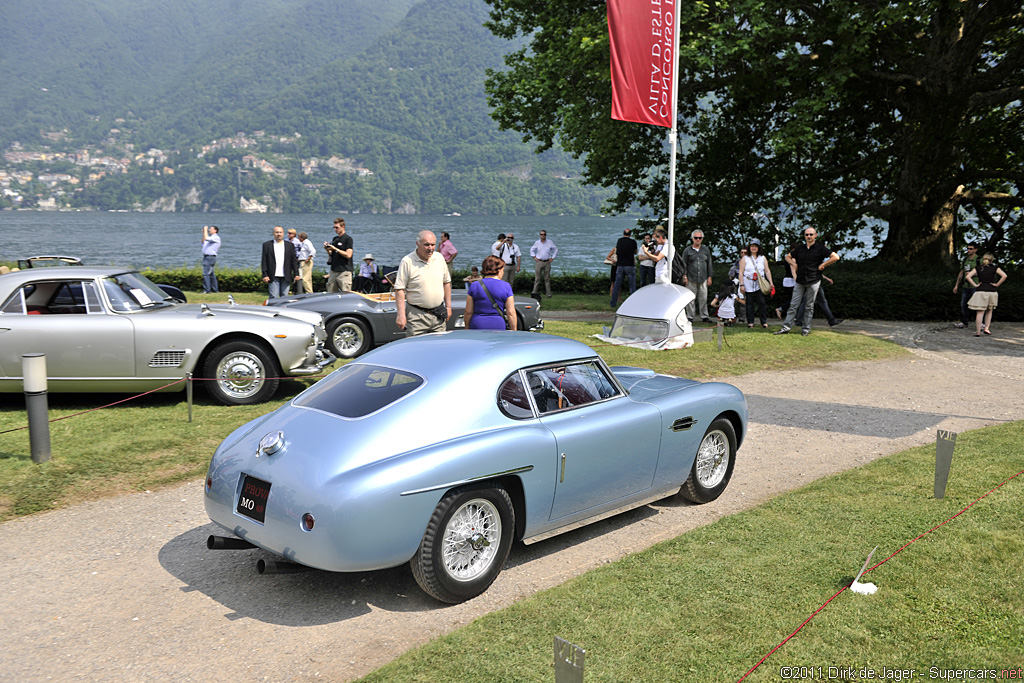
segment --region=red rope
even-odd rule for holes
[[[1010,481],[1024,473],[1024,469],[1008,478],[996,486],[955,514],[927,531],[920,534],[887,557],[865,571],[865,574],[880,566],[909,546],[962,514],[989,495]],[[846,586],[826,601],[795,630],[777,645],[738,680],[737,683],[741,683],[775,652],[793,637],[822,610],[837,597],[851,586]]]
[[[168,384],[140,394],[132,396],[101,406],[65,416],[52,419],[48,421],[50,423],[93,412],[135,399],[153,393],[186,381],[186,377]],[[16,428],[0,432],[2,434],[28,429],[28,425]]]
[[[71,418],[114,406],[123,403],[157,392],[185,381],[219,381],[219,378],[201,378],[193,377],[191,378],[183,378],[157,388],[135,395],[101,406],[61,417],[51,419],[47,422],[51,423]],[[317,375],[278,377],[264,378],[264,380],[279,379],[298,379],[321,378],[327,375]],[[21,427],[0,431],[0,435],[28,429],[28,424]]]

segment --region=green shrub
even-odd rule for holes
[[[843,318],[919,321],[959,320],[960,296],[951,292],[958,272],[942,268],[914,269],[873,261],[841,261],[825,271],[836,283],[824,286],[829,305],[836,316]],[[567,294],[608,294],[611,281],[607,272],[564,273],[551,275],[553,292]],[[1024,271],[1006,270],[1009,277],[999,291],[999,305],[995,315],[997,321],[1024,322]],[[217,271],[220,290],[226,292],[258,292],[266,289],[258,271],[226,268]],[[187,291],[197,291],[202,289],[202,273],[199,267],[159,270],[148,269],[143,272],[154,282],[173,285]],[[534,273],[523,271],[516,277],[514,290],[517,294],[529,295],[533,287]],[[709,300],[726,280],[729,262],[721,262],[715,265]],[[324,271],[315,269],[313,276],[314,290],[325,291]],[[454,288],[461,288],[469,270],[457,270],[452,273]],[[773,280],[781,291],[782,269],[778,264],[772,266]],[[769,299],[770,313],[782,304],[782,291]]]

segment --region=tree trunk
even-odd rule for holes
[[[932,188],[930,192],[923,190],[910,197],[902,196],[893,202],[887,237],[879,254],[881,260],[899,263],[941,263],[951,267],[956,265],[953,240],[958,210],[963,198],[963,185],[950,189]]]

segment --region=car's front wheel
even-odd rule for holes
[[[251,405],[269,400],[277,390],[280,381],[277,376],[277,367],[270,354],[265,348],[255,343],[243,341],[228,341],[217,346],[209,353],[203,368],[204,383],[212,398],[226,405]]]
[[[728,419],[719,418],[710,425],[701,442],[689,476],[682,489],[682,496],[695,503],[708,503],[718,498],[725,489],[729,482],[734,469],[737,446],[736,434],[732,424]]]
[[[434,511],[417,552],[410,562],[414,578],[424,591],[438,600],[449,603],[459,603],[480,595],[491,585],[502,569],[511,548],[515,522],[514,509],[509,495],[502,487],[481,489],[457,489],[444,497]]]
[[[343,317],[330,322],[327,329],[329,343],[333,354],[337,357],[343,359],[351,359],[359,356],[368,351],[372,343],[372,336],[367,324],[358,318],[350,317]]]

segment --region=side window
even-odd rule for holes
[[[0,310],[4,314],[22,314],[26,313],[25,304],[24,305],[25,290],[31,288],[32,284],[26,288],[22,288],[16,291],[8,300]]]
[[[59,285],[50,300],[48,307],[50,313],[57,314],[82,314],[86,313],[86,308],[82,282],[64,282]]]
[[[533,417],[533,411],[519,372],[517,372],[504,381],[498,392],[498,405],[500,410],[509,417],[515,419],[527,419]]]
[[[103,311],[94,282],[82,282],[82,293],[84,297],[86,309],[87,313],[102,313]]]
[[[618,395],[619,391],[603,371],[596,361],[551,367],[528,371],[530,390],[541,414],[549,413],[604,400]]]

